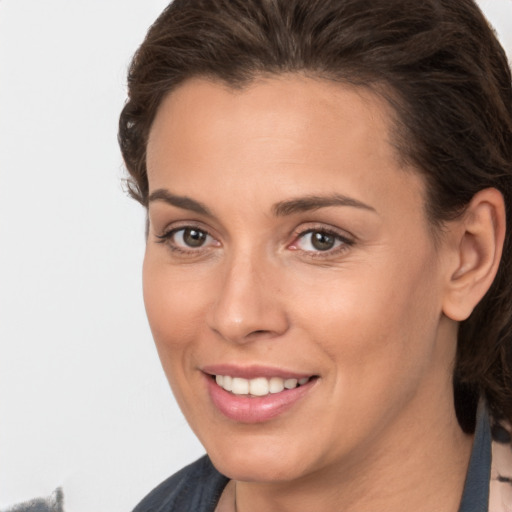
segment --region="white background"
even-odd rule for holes
[[[0,0],[0,508],[35,497],[49,495],[58,485],[64,488],[66,512],[128,512],[154,485],[203,452],[173,401],[154,349],[142,304],[140,268],[144,247],[144,210],[122,192],[122,164],[116,141],[118,115],[125,98],[125,77],[127,64],[149,25],[168,2],[161,0]],[[512,0],[481,0],[481,4],[512,57]]]

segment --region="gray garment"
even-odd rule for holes
[[[488,512],[489,496],[489,486],[491,471],[491,442],[492,442],[489,418],[486,408],[482,400],[478,407],[475,435],[472,452],[469,465],[459,512]]]
[[[179,471],[158,486],[135,507],[134,512],[214,512],[221,494],[229,479],[218,472],[213,466],[209,458],[205,456]]]
[[[64,496],[61,488],[57,488],[50,497],[34,499],[24,503],[22,503],[1,511],[0,512],[64,512],[63,506]]]
[[[205,456],[176,473],[157,487],[135,508],[132,512],[214,512],[217,503],[228,480],[215,469],[208,457]],[[480,404],[478,412],[474,442],[459,512],[488,512],[490,471],[491,463],[491,435],[488,415],[484,405]]]

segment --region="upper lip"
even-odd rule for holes
[[[232,377],[236,377],[248,379],[253,379],[259,377],[263,377],[267,378],[278,377],[285,379],[293,378],[298,379],[308,377],[312,377],[313,373],[306,373],[294,371],[276,367],[257,365],[252,365],[244,366],[229,364],[215,364],[203,366],[201,369],[204,373],[211,375],[227,375]]]

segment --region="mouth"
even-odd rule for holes
[[[281,416],[288,411],[293,410],[317,387],[318,375],[297,374],[290,372],[263,367],[240,368],[227,365],[218,366],[203,369],[208,391],[212,404],[225,417],[238,423],[262,423]]]
[[[276,376],[268,378],[266,377],[258,377],[249,379],[227,375],[212,375],[211,378],[215,381],[218,386],[234,395],[254,397],[263,397],[268,395],[281,393],[286,390],[291,390],[307,384],[312,380],[318,378],[315,376],[296,378],[291,377],[285,378]]]

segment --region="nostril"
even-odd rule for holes
[[[246,340],[254,340],[263,338],[268,337],[273,337],[275,333],[271,330],[268,330],[262,329],[260,330],[256,330],[252,331],[247,335],[245,337]]]

